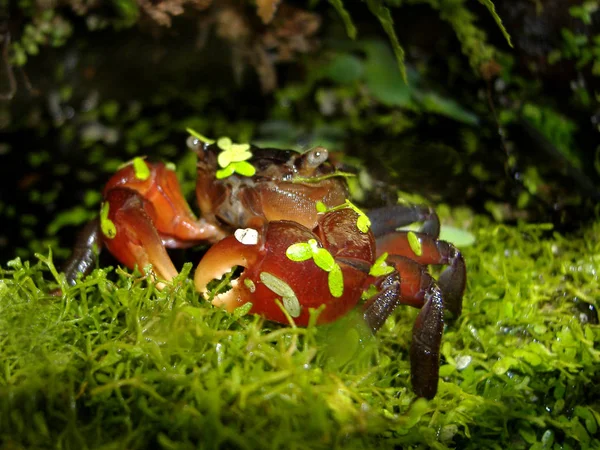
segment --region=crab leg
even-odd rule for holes
[[[108,205],[108,212],[106,220],[114,225],[114,231],[106,231],[103,226],[104,243],[111,253],[123,264],[130,268],[137,266],[141,269],[151,263],[154,270],[159,277],[169,281],[177,275],[177,271],[174,266],[152,221],[151,216],[155,214],[153,205],[147,201],[136,192],[125,188],[115,188],[108,192],[105,200]]]
[[[449,265],[440,276],[437,283],[444,294],[444,301],[445,307],[456,318],[460,316],[462,309],[462,299],[466,284],[466,267],[463,256],[455,246],[445,241],[438,240],[428,234],[398,231],[377,238],[377,249],[379,255],[387,251],[391,255],[404,256],[422,265],[435,264]]]
[[[364,315],[366,321],[375,333],[379,329],[398,304],[407,304],[421,309],[413,326],[412,341],[410,350],[411,366],[411,381],[416,395],[431,399],[436,395],[439,372],[439,351],[441,343],[444,322],[443,317],[443,304],[442,293],[435,281],[427,272],[424,267],[408,258],[393,255],[387,258],[387,262],[395,266],[396,271],[377,280],[376,285],[381,288],[380,292],[366,303]],[[398,273],[402,273],[400,281]]]
[[[420,232],[431,236],[435,238],[439,237],[440,227],[439,219],[434,209],[430,207],[422,205],[394,205],[370,210],[366,213],[371,221],[371,229],[376,237],[379,237],[389,233],[395,232],[397,228],[409,225],[416,222],[423,222]]]
[[[74,285],[79,272],[86,275],[92,271],[95,261],[95,253],[100,251],[102,244],[102,240],[100,234],[100,227],[98,218],[95,218],[86,224],[82,230],[78,233],[72,254],[64,264],[63,271],[65,274],[66,280],[69,285]]]
[[[174,171],[162,163],[151,164],[137,157],[132,163],[123,167],[113,175],[105,187],[103,195],[109,208],[109,217],[121,231],[115,239],[100,232],[100,222],[96,219],[89,223],[78,236],[73,254],[63,267],[68,284],[74,284],[78,273],[89,274],[93,268],[94,246],[101,250],[103,242],[117,258],[121,262],[131,268],[137,264],[140,269],[151,262],[159,275],[166,279],[171,279],[177,273],[164,248],[188,247],[203,241],[214,242],[225,236],[224,231],[202,219],[195,218],[181,192],[181,188]]]

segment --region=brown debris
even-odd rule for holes
[[[317,47],[318,43],[315,35],[320,25],[320,16],[280,2],[268,2],[275,9],[268,25],[254,20],[243,8],[230,3],[216,11],[215,16],[217,35],[231,43],[234,60],[233,64],[235,73],[242,73],[244,65],[251,65],[259,76],[262,91],[266,93],[274,90],[277,86],[277,77],[275,67],[276,63],[293,61],[298,55],[314,51]],[[267,16],[261,14],[261,21],[264,22]],[[259,16],[261,11],[259,6]]]
[[[212,4],[212,0],[137,0],[140,8],[143,12],[155,22],[160,25],[169,27],[171,24],[172,17],[183,14],[184,10],[184,6],[190,6],[201,11],[206,9]]]
[[[259,16],[262,20],[265,25],[271,22],[277,10],[280,0],[256,0],[257,6],[257,12]]]

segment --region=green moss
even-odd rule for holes
[[[462,317],[445,330],[439,394],[433,401],[416,401],[409,385],[408,347],[416,310],[402,306],[375,339],[368,337],[353,314],[333,326],[300,328],[274,325],[240,311],[232,315],[210,306],[195,294],[187,265],[171,287],[159,292],[137,273],[101,268],[57,298],[48,293],[64,282],[48,258],[40,256],[38,262],[10,261],[0,272],[0,442],[13,448],[33,447],[195,448],[390,448],[394,446],[445,448],[597,448],[599,385],[598,374],[600,334],[595,309],[599,291],[597,272],[600,259],[600,223],[594,224],[577,237],[564,237],[541,225],[503,226],[475,217],[471,230],[478,241],[464,250],[470,273]]]

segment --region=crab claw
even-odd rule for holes
[[[153,208],[146,208],[149,217],[166,247],[187,247],[202,241],[214,241],[221,238],[224,234],[213,225],[208,223],[204,220],[195,218],[184,198],[175,172],[163,163],[149,163],[140,158],[136,158],[133,162],[120,169],[108,182],[103,193],[105,198],[109,196],[111,191],[125,188],[136,192],[147,202],[151,204]]]
[[[197,291],[206,296],[208,292],[207,286],[210,281],[220,278],[237,266],[250,267],[254,265],[264,250],[264,243],[260,238],[257,230],[249,229],[238,229],[233,236],[228,236],[210,248],[200,262],[195,272],[194,281]],[[232,280],[232,289],[216,296],[211,303],[231,311],[249,301],[248,290],[238,288],[238,280]]]
[[[196,271],[195,278],[196,289],[206,294],[208,282],[221,276],[235,266],[241,266],[245,268],[237,280],[232,283],[232,289],[224,294],[218,295],[213,299],[213,304],[232,310],[248,302],[254,304],[250,312],[259,314],[270,320],[282,323],[288,323],[287,316],[291,316],[297,325],[306,326],[310,318],[310,309],[326,305],[318,319],[319,323],[330,322],[345,314],[354,306],[359,298],[364,278],[362,274],[356,278],[356,268],[343,262],[338,263],[331,259],[339,268],[341,285],[337,286],[340,290],[332,289],[329,272],[318,266],[312,258],[301,260],[292,260],[285,252],[294,244],[308,245],[312,241],[313,249],[325,251],[323,244],[317,235],[302,225],[289,221],[276,221],[267,223],[263,233],[254,235],[252,239],[247,237],[254,229],[236,230],[236,235],[227,237],[210,248],[201,261]]]

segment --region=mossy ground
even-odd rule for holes
[[[477,243],[464,249],[469,275],[462,318],[445,329],[439,393],[433,401],[416,400],[409,386],[408,347],[416,310],[401,307],[375,339],[362,332],[355,316],[330,327],[295,328],[275,325],[240,311],[232,315],[208,305],[194,291],[187,264],[174,284],[160,292],[142,278],[117,269],[99,269],[58,298],[48,294],[63,281],[45,255],[36,261],[13,260],[0,270],[0,446],[7,448],[394,448],[599,448],[600,398],[600,334],[595,307],[600,290],[597,272],[600,265],[600,223],[594,224],[576,236],[564,237],[538,225],[504,226],[476,217],[470,226]]]

